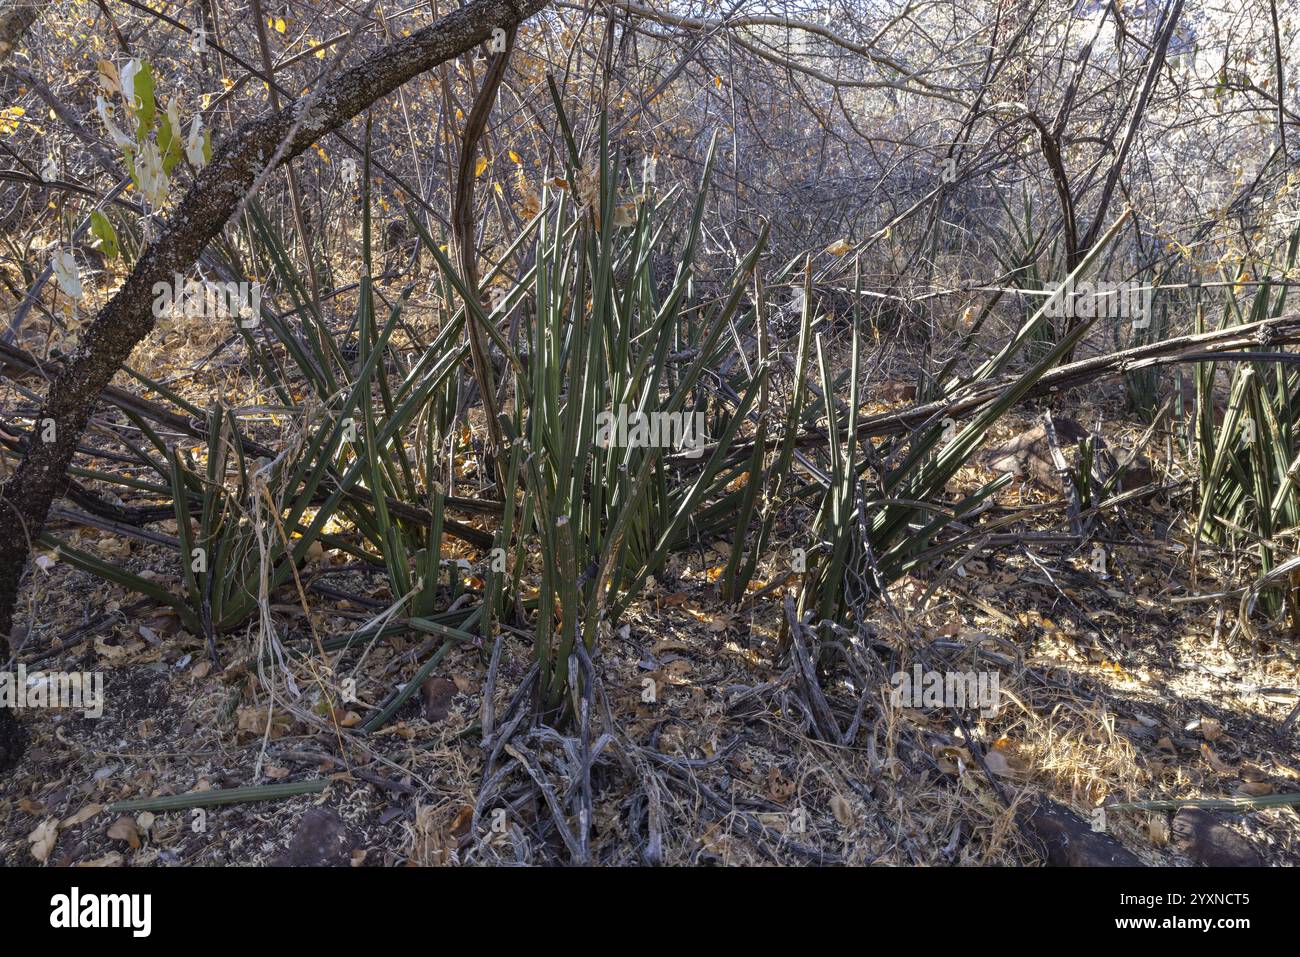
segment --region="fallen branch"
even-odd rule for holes
[[[1207,333],[1183,336],[1074,362],[1049,371],[1025,393],[1022,401],[1039,398],[1142,370],[1181,363],[1241,359],[1277,361],[1279,354],[1254,351],[1300,343],[1300,315],[1287,315]],[[856,433],[859,440],[890,435],[903,435],[947,417],[957,418],[974,413],[996,401],[1018,379],[1009,377],[975,387],[959,388],[949,397],[863,418]],[[753,456],[753,440],[733,443],[727,463],[734,464]],[[828,440],[823,431],[808,428],[795,439],[799,446],[821,446]],[[674,456],[669,460],[679,465],[699,462],[716,450],[716,442],[693,457]],[[779,434],[766,440],[766,448],[775,451],[784,439]]]

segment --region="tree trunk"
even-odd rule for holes
[[[17,49],[24,35],[37,18],[39,10],[35,4],[23,3],[14,3],[7,10],[0,14],[0,62],[4,62]]]
[[[10,659],[8,643],[21,579],[31,544],[40,536],[51,503],[62,492],[75,448],[101,393],[135,347],[153,328],[155,320],[151,309],[154,283],[171,282],[174,273],[186,273],[242,202],[270,160],[286,162],[412,78],[486,41],[497,27],[508,30],[546,6],[548,0],[475,0],[427,27],[390,44],[325,84],[318,94],[251,120],[233,131],[169,217],[157,238],[144,252],[120,290],[97,315],[53,381],[20,466],[4,488],[0,502],[3,526],[9,530],[0,544],[0,663]],[[6,744],[4,723],[12,724],[12,714],[0,719],[0,767],[17,759],[18,746]],[[36,440],[46,419],[53,420],[53,441]]]

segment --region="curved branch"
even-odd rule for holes
[[[504,75],[515,40],[515,28],[505,30],[504,47],[493,58],[465,124],[462,139],[453,211],[453,227],[462,279],[469,296],[479,296],[479,279],[473,217],[476,173],[475,164],[479,141],[483,134]],[[465,302],[466,326],[474,374],[481,396],[491,448],[486,455],[490,474],[496,471],[490,466],[504,446],[501,428],[497,418],[495,381],[487,343],[472,304]],[[501,477],[494,474],[499,490],[506,487]]]

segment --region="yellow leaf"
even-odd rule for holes
[[[1234,773],[1233,766],[1222,760],[1214,751],[1208,743],[1202,742],[1200,748],[1202,755],[1211,766],[1216,773],[1228,775]]]
[[[25,115],[25,109],[16,106],[0,110],[0,134],[7,135],[17,131],[19,124],[18,120]]]
[[[475,176],[482,176],[488,165],[488,161],[485,157],[481,156],[476,160],[475,171]]]
[[[73,815],[64,820],[59,826],[61,828],[69,828],[85,822],[99,813],[103,810],[103,805],[91,803],[87,805]]]
[[[110,94],[121,94],[121,88],[119,72],[116,66],[109,61],[102,60],[97,62],[98,79],[106,91]]]
[[[107,830],[107,836],[115,840],[126,841],[132,849],[139,849],[141,845],[139,831],[134,821],[128,816],[123,815]]]
[[[836,256],[842,256],[849,252],[852,248],[845,240],[841,239],[826,247],[826,252]]]
[[[510,159],[517,165],[521,163],[521,159],[518,153],[511,149],[508,153]]]
[[[276,31],[281,34],[285,34],[287,29],[287,24],[284,18],[280,17],[273,18],[272,25]]]

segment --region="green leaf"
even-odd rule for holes
[[[111,223],[105,214],[96,209],[91,215],[91,233],[100,241],[99,249],[109,259],[117,258],[120,250],[117,235]]]
[[[134,81],[134,89],[136,104],[133,104],[138,122],[137,135],[139,142],[143,143],[151,129],[157,113],[155,94],[155,80],[149,62],[142,62],[141,68]]]
[[[162,158],[163,170],[169,176],[182,157],[183,153],[182,130],[174,129],[167,111],[160,111],[158,115],[159,121],[159,127],[157,137],[157,145]]]

